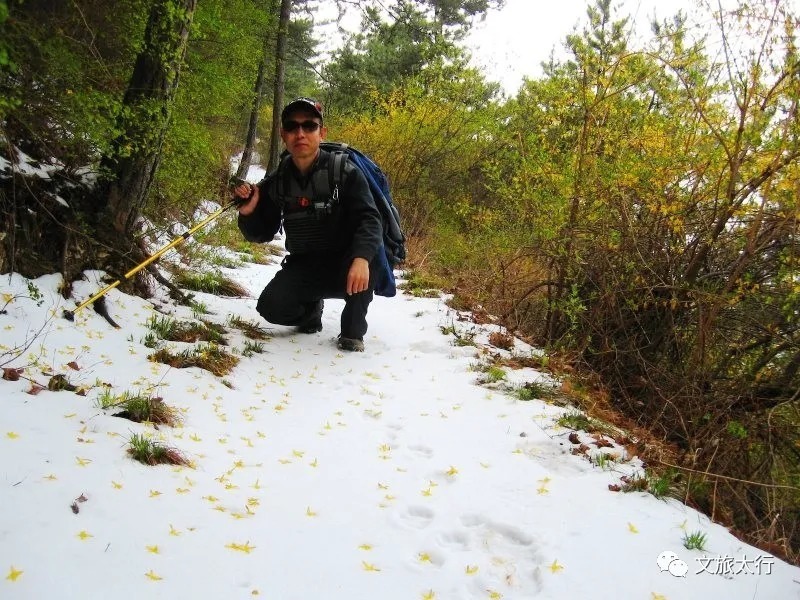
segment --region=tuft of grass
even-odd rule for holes
[[[554,391],[552,386],[539,382],[527,382],[514,390],[514,394],[520,401],[530,401],[536,399],[547,399],[553,396]]]
[[[597,453],[590,461],[604,471],[613,469],[616,462],[616,457],[612,455],[605,453]]]
[[[153,315],[145,324],[148,329],[156,336],[161,339],[170,339],[177,325],[176,321],[168,317],[164,316]]]
[[[149,360],[166,364],[176,368],[200,367],[207,370],[218,376],[228,375],[238,363],[239,359],[213,343],[209,343],[175,354],[166,349],[162,349],[149,356]]]
[[[699,530],[691,533],[685,533],[683,539],[683,545],[688,550],[696,550],[705,551],[706,549],[707,535]]]
[[[491,383],[496,383],[505,380],[507,376],[506,370],[494,365],[487,365],[483,371],[485,375],[480,379],[480,383],[484,384]]]
[[[444,325],[438,326],[443,335],[452,335],[455,339],[453,343],[456,346],[476,346],[474,339],[476,335],[476,331],[470,331],[460,332],[453,322],[449,325]]]
[[[668,472],[661,475],[648,477],[648,491],[655,497],[660,499],[670,496],[673,489],[674,475],[670,470]]]
[[[145,325],[159,338],[165,340],[191,343],[199,341],[211,342],[223,345],[227,343],[222,335],[226,332],[224,328],[209,321],[203,320],[199,322],[182,322],[166,317],[153,316]],[[151,337],[146,336],[142,343],[149,347],[153,347],[157,344],[151,346],[147,343],[152,341]]]
[[[198,272],[181,271],[176,276],[175,281],[176,285],[190,290],[228,297],[249,297],[249,291],[235,281],[221,274],[212,271]]]
[[[593,429],[593,425],[592,420],[587,417],[586,415],[579,411],[571,411],[560,416],[556,422],[560,426],[575,430],[581,430],[589,432]]]
[[[157,347],[159,343],[161,338],[154,332],[150,331],[143,337],[141,341],[143,345],[147,347],[152,349]]]
[[[648,492],[657,498],[674,497],[677,495],[676,490],[676,475],[671,469],[662,474],[654,474],[648,473],[642,474],[638,474],[632,477],[622,477],[623,485],[620,491],[627,492],[632,492],[641,491]]]
[[[169,464],[176,465],[189,465],[189,461],[177,449],[169,447],[140,434],[132,434],[127,452],[131,457],[140,462],[147,465]]]
[[[250,357],[255,353],[262,353],[264,350],[264,343],[246,340],[242,351],[242,355],[246,357]]]
[[[438,298],[441,294],[440,290],[444,285],[443,281],[419,271],[407,271],[404,275],[404,281],[397,286],[404,291],[416,297],[431,298]]]
[[[212,314],[206,303],[192,299],[189,303],[189,306],[192,312],[194,318],[199,319],[203,315],[207,315]]]
[[[637,473],[631,477],[622,477],[623,485],[620,490],[626,493],[635,492],[642,492],[649,491],[649,479],[647,475],[642,473]]]
[[[178,411],[164,403],[162,398],[124,391],[121,395],[112,394],[109,389],[104,389],[100,394],[97,401],[98,406],[103,409],[120,408],[120,412],[115,412],[113,416],[124,418],[136,422],[149,422],[171,426],[179,425],[182,421]]]
[[[228,323],[229,325],[238,329],[247,337],[254,340],[266,340],[270,339],[268,331],[256,323],[242,318],[241,317],[232,315],[228,319]]]
[[[209,257],[209,262],[218,267],[233,269],[237,269],[242,267],[244,263],[242,259],[223,254],[215,253]]]

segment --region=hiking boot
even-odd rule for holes
[[[307,306],[307,313],[304,319],[297,327],[297,331],[301,333],[310,334],[317,333],[323,329],[321,320],[323,312],[324,304],[323,299],[309,304]]]
[[[351,351],[363,352],[365,348],[363,340],[359,339],[349,338],[340,335],[337,340],[337,346],[340,350]]]

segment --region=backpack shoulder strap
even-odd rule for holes
[[[331,193],[338,193],[338,187],[344,179],[345,169],[348,157],[345,151],[336,151],[331,153],[331,160],[328,167],[328,175]]]

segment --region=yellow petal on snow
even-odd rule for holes
[[[160,552],[158,545],[153,545],[151,546],[146,546],[147,551],[154,554],[159,554]]]
[[[477,566],[467,565],[465,569],[465,573],[468,575],[473,575],[477,573],[479,569],[479,567]]]
[[[564,566],[560,565],[557,560],[557,559],[553,561],[553,563],[548,566],[552,573],[556,573],[564,569]]]
[[[112,480],[112,486],[116,489],[122,489],[123,485],[123,484],[117,482]]]
[[[381,571],[381,569],[370,563],[365,562],[367,561],[362,561],[362,566],[365,571],[370,571],[377,572]]]
[[[84,530],[81,530],[76,536],[82,540],[85,540],[89,538],[94,537],[93,536]]]
[[[22,575],[24,571],[15,569],[16,568],[12,565],[8,574],[5,579],[14,582]]]
[[[501,593],[494,590],[488,589],[487,588],[488,595],[489,593],[489,598],[493,600],[498,600],[502,598],[502,594]]]
[[[640,532],[639,531],[635,525],[629,522],[627,525],[628,525],[628,529],[630,532],[635,534]]]
[[[226,545],[225,547],[234,550],[242,552],[249,554],[255,549],[255,546],[251,546],[248,541],[243,544],[231,543]]]
[[[418,558],[419,562],[432,562],[431,559],[430,555],[427,553],[421,552],[423,553],[419,553]]]
[[[435,600],[436,596],[435,592],[432,590],[430,590],[422,594],[422,600]]]
[[[162,494],[160,491],[156,490],[150,490],[149,495],[151,497],[156,497],[162,495]]]
[[[446,473],[449,476],[454,476],[459,473],[458,469],[453,466],[450,466],[450,467]]]
[[[368,551],[372,550],[373,546],[369,544],[363,544],[359,546],[359,549],[366,551]]]
[[[651,600],[667,600],[667,597],[663,595],[657,593],[651,592]]]
[[[310,507],[307,507],[306,514],[307,516],[312,517],[317,516],[317,513],[313,511],[312,510]]]
[[[175,529],[172,524],[169,525],[170,529],[170,535],[175,536],[180,536],[182,532],[179,532],[181,531]]]
[[[163,579],[163,578],[151,570],[145,574],[145,576],[154,581],[159,581]]]
[[[91,459],[86,459],[78,457],[76,457],[77,464],[82,467],[86,466],[92,462]]]

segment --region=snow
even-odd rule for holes
[[[448,308],[442,298],[376,298],[370,309],[366,353],[342,353],[334,347],[343,301],[326,300],[322,333],[309,336],[260,322],[271,333],[262,353],[241,356],[246,337],[228,325],[228,347],[242,360],[232,373],[221,378],[198,368],[178,369],[147,360],[153,350],[142,344],[156,305],[113,289],[107,293],[107,308],[121,328],[116,330],[90,308],[77,311],[74,323],[61,316],[104,286],[99,272],[87,272],[66,301],[59,294],[58,274],[29,281],[15,273],[0,276],[0,367],[23,369],[18,381],[0,380],[0,599],[76,598],[237,598],[365,600],[571,599],[575,598],[768,600],[800,598],[800,570],[742,542],[703,515],[671,499],[608,490],[642,469],[616,442],[604,450],[623,458],[602,467],[571,451],[570,430],[556,424],[557,418],[576,409],[543,400],[521,401],[507,389],[531,381],[558,386],[552,375],[527,368],[508,372],[506,384],[480,385],[476,366],[487,361],[488,335],[499,327],[474,325]],[[176,428],[133,423],[97,406],[103,390],[158,396],[182,413],[183,423]],[[224,326],[232,315],[258,323],[254,299],[279,266],[246,263],[243,268],[222,270],[250,290],[249,299],[196,295],[214,313],[205,317]],[[144,466],[126,455],[131,434],[142,433],[182,451],[193,466]],[[194,320],[190,309],[161,300],[158,308],[178,320]],[[696,531],[707,535],[706,551],[685,549],[683,537]],[[49,391],[46,382],[62,373],[79,391]],[[473,336],[477,346],[455,346],[450,326]],[[513,354],[528,357],[539,352],[516,340]],[[587,433],[578,434],[594,455],[601,451]],[[38,301],[29,297],[29,283],[42,293]],[[184,349],[188,343],[166,342],[169,348]],[[34,382],[46,389],[29,394]]]

